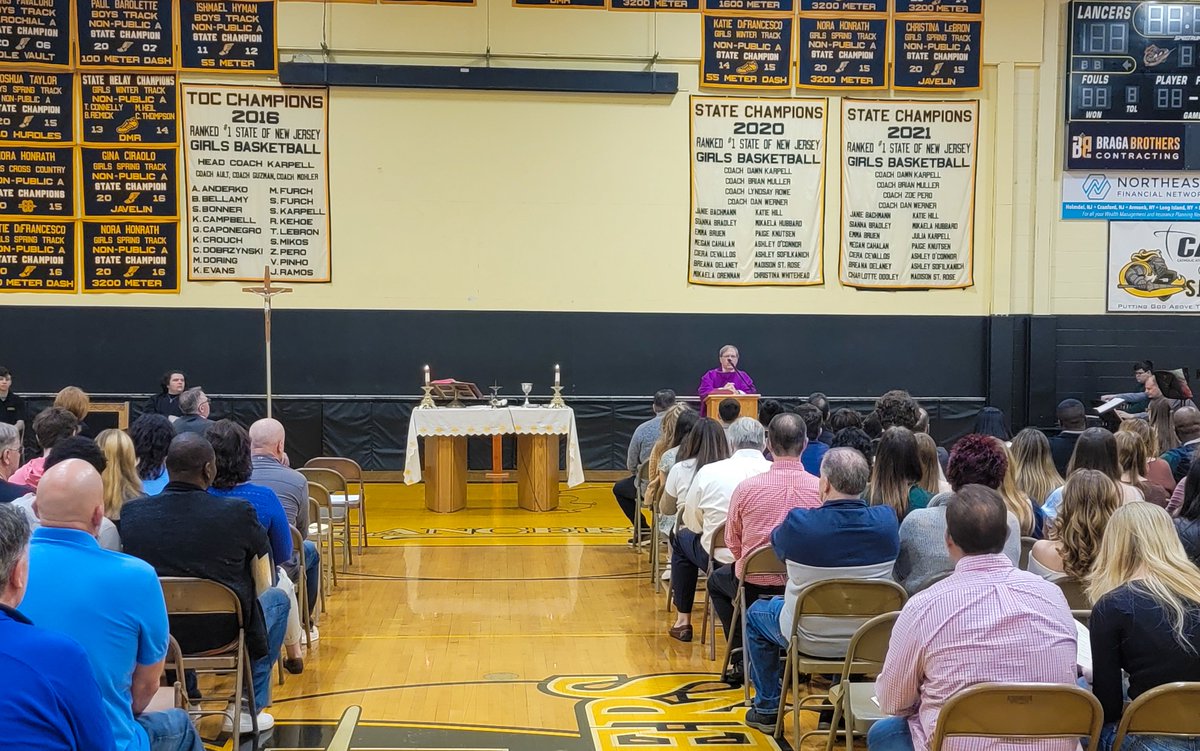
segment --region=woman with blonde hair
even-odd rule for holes
[[[1054,464],[1049,442],[1045,434],[1035,428],[1025,428],[1018,433],[1012,442],[1010,456],[1016,466],[1015,480],[1018,488],[1029,496],[1030,500],[1040,509],[1050,495],[1063,486],[1064,481]]]
[[[652,448],[649,461],[651,473],[645,493],[645,505],[650,506],[658,502],[665,484],[667,474],[674,463],[678,447],[687,431],[680,435],[676,435],[680,417],[685,413],[694,413],[686,403],[678,402],[663,413],[660,436]],[[691,419],[686,425],[688,432],[695,422]],[[667,461],[665,471],[663,467],[664,457]]]
[[[1177,483],[1167,462],[1160,458],[1161,451],[1157,434],[1146,420],[1139,418],[1130,418],[1122,421],[1118,429],[1118,433],[1129,432],[1136,434],[1142,439],[1148,461],[1145,469],[1142,473],[1149,481],[1162,487],[1169,493],[1173,492]]]
[[[1104,532],[1110,518],[1123,503],[1121,491],[1118,485],[1102,471],[1090,469],[1080,469],[1070,475],[1064,488],[1059,513],[1046,539],[1034,544],[1028,561],[1028,570],[1052,582],[1069,577],[1081,581],[1086,579],[1099,549]]]
[[[1170,495],[1161,485],[1148,481],[1144,474],[1148,462],[1145,444],[1141,437],[1135,433],[1126,431],[1119,431],[1115,436],[1122,482],[1133,486],[1142,492],[1144,500],[1166,508]]]
[[[1110,519],[1089,580],[1087,594],[1094,605],[1089,623],[1093,670],[1093,690],[1105,712],[1100,747],[1103,751],[1111,751],[1116,728],[1123,713],[1126,696],[1132,701],[1153,688],[1176,681],[1200,682],[1200,570],[1188,560],[1167,512],[1152,504],[1134,504],[1119,508]],[[1125,747],[1153,751],[1195,751],[1199,745],[1196,739],[1155,736],[1130,736]],[[1123,673],[1128,675],[1128,688],[1126,692]]]
[[[1149,424],[1157,438],[1159,455],[1178,447],[1180,443],[1173,426],[1171,418],[1172,414],[1171,403],[1165,398],[1151,399],[1148,410]]]
[[[103,452],[107,463],[102,475],[105,516],[110,520],[115,522],[119,520],[124,503],[144,495],[142,483],[138,473],[137,458],[132,439],[123,431],[115,429],[106,429],[97,436],[96,442]]]
[[[1022,536],[1031,536],[1041,538],[1044,519],[1034,512],[1039,511],[1027,494],[1020,490],[1016,482],[1016,471],[1012,452],[1003,440],[994,438],[1000,450],[1005,453],[1007,460],[1007,468],[1002,482],[998,490],[1005,503],[1006,507],[1016,518],[1020,527]]]
[[[917,486],[932,495],[951,491],[951,486],[945,478],[938,458],[937,445],[929,434],[922,432],[915,432],[913,436],[916,440],[921,468],[921,479]]]

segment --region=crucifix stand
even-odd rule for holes
[[[272,418],[272,368],[271,345],[271,324],[272,296],[279,294],[292,292],[292,288],[273,286],[269,267],[265,267],[262,287],[246,287],[241,291],[258,295],[263,298],[264,327],[266,370],[266,413],[268,418]]]

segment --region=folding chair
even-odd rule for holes
[[[1027,571],[1029,558],[1033,547],[1037,540],[1032,537],[1023,536],[1021,539],[1021,546],[1018,565],[1019,569]]]
[[[1200,736],[1200,713],[1196,709],[1200,702],[1200,682],[1175,682],[1162,685],[1144,693],[1126,707],[1114,738],[1113,751],[1119,751],[1127,735],[1142,735],[1188,737]]]
[[[298,567],[298,579],[294,584],[296,588],[297,600],[300,607],[301,624],[303,628],[306,648],[311,648],[309,633],[312,626],[312,616],[307,597],[307,571],[306,562],[307,558],[303,543],[305,538],[296,527],[289,526],[293,547],[296,552]]]
[[[875,695],[875,681],[851,681],[851,673],[873,675],[881,672],[898,612],[893,612],[876,616],[861,626],[851,640],[842,669],[840,682],[830,688],[829,697],[834,706],[833,715],[826,743],[826,751],[832,751],[835,739],[839,732],[844,732],[847,751],[853,751],[854,736],[864,736],[875,722],[886,717],[872,699]],[[827,731],[815,730],[807,732],[801,737],[801,743],[808,735]],[[838,731],[839,723],[844,716],[846,731]]]
[[[343,570],[353,563],[349,509],[344,502],[349,496],[349,487],[344,477],[339,473],[331,469],[311,467],[303,467],[299,471],[309,483],[319,485],[327,491],[328,504],[318,497],[323,507],[327,506],[326,516],[332,528],[332,537],[339,540],[343,547]],[[335,499],[341,497],[344,503],[339,504]]]
[[[636,551],[640,544],[641,540],[641,532],[644,522],[642,510],[644,501],[644,485],[648,480],[648,476],[649,466],[648,462],[644,462],[639,465],[635,474],[635,512],[633,542],[632,548]]]
[[[724,536],[725,525],[724,523],[715,528],[708,550],[708,564],[703,581],[705,582],[705,590],[704,609],[702,621],[701,644],[708,644],[709,660],[715,660],[716,652],[716,626],[717,620],[713,608],[711,598],[707,592],[707,582],[716,568],[715,553],[717,549],[725,547]]]
[[[367,536],[367,527],[365,505],[365,484],[363,478],[363,472],[360,465],[352,459],[337,457],[318,457],[306,462],[305,467],[330,469],[340,474],[348,484],[353,484],[357,486],[357,494],[349,494],[344,501],[348,513],[352,510],[357,512],[357,545],[360,556],[364,548],[370,545]],[[339,500],[336,496],[332,499],[335,505],[339,505]]]
[[[235,676],[232,696],[227,698],[232,709],[210,710],[199,709],[189,710],[192,717],[220,715],[230,719],[235,737],[240,727],[242,696],[245,695],[252,721],[253,748],[257,751],[258,745],[257,709],[255,705],[251,664],[245,642],[245,623],[238,596],[224,585],[206,579],[175,577],[159,577],[168,616],[226,615],[233,618],[237,625],[236,637],[222,647],[193,654],[181,653],[182,668],[206,674],[231,674]]]
[[[734,651],[741,651],[745,665],[746,645],[746,611],[749,606],[746,602],[746,579],[754,575],[777,574],[787,575],[786,564],[779,559],[770,545],[765,545],[744,556],[743,571],[733,603],[733,621],[740,621],[741,627],[740,631],[741,641],[736,647],[733,642],[732,633],[727,634],[727,648],[721,672],[722,677],[727,675]],[[750,673],[746,670],[743,683],[746,707],[750,705]]]
[[[1092,605],[1086,595],[1084,583],[1076,579],[1069,577],[1055,581],[1065,596],[1069,607],[1073,610],[1086,610],[1090,611]]]
[[[939,714],[929,751],[940,751],[946,738],[962,736],[1003,739],[1089,738],[1086,748],[1097,749],[1103,721],[1103,709],[1093,694],[1074,685],[1023,683],[983,683],[971,687],[950,698]]]
[[[309,534],[315,537],[321,560],[320,564],[321,578],[319,589],[322,611],[326,611],[326,592],[330,586],[331,579],[336,582],[336,568],[332,563],[333,556],[332,549],[332,526],[326,521],[321,521],[322,507],[313,494],[320,494],[322,487],[309,484],[309,509],[310,519],[318,520],[309,524]]]
[[[174,638],[169,636],[168,651],[165,659],[166,665],[162,675],[160,686],[143,712],[147,713],[163,711],[174,709],[188,709],[188,699],[184,683],[185,683],[182,651],[178,643]],[[174,673],[174,681],[170,681],[168,677],[168,670]]]
[[[310,509],[310,521],[309,530],[310,534],[320,534],[328,544],[328,556],[322,555],[328,564],[332,574],[334,587],[338,584],[337,577],[337,568],[334,564],[334,544],[340,544],[343,550],[342,563],[342,571],[347,570],[349,545],[348,526],[343,523],[339,535],[339,524],[334,516],[335,508],[332,504],[330,492],[326,486],[310,481],[308,485],[309,498],[317,503],[317,515],[313,516]]]
[[[908,598],[904,588],[892,581],[855,579],[831,579],[809,585],[798,593],[793,618],[793,632],[790,636],[782,684],[780,708],[775,733],[776,737],[782,737],[785,714],[782,710],[786,702],[789,686],[792,694],[793,748],[799,748],[800,710],[821,711],[825,706],[805,706],[807,701],[828,699],[828,695],[812,695],[799,699],[800,674],[836,673],[843,668],[844,658],[819,658],[806,655],[800,651],[798,628],[803,619],[816,616],[835,621],[861,621],[880,615],[900,610]],[[860,675],[866,672],[851,665],[851,674]]]

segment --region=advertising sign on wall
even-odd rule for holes
[[[1110,220],[1121,221],[1193,220],[1200,216],[1200,175],[1146,172],[1140,173],[1108,172],[1064,173],[1062,189],[1062,219]]]
[[[1200,312],[1200,222],[1110,222],[1109,227],[1109,242],[1107,308],[1108,312]]]

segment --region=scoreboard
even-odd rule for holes
[[[1070,7],[1070,48],[1066,103],[1068,127],[1067,169],[1200,169],[1200,2],[1167,2],[1128,0],[1072,0]]]

